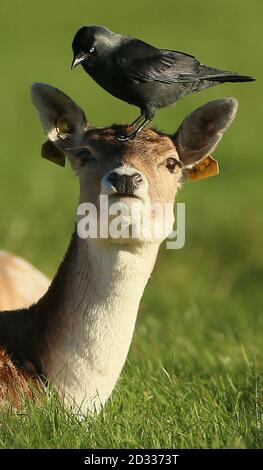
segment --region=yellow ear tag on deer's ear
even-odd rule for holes
[[[219,166],[217,161],[209,155],[194,166],[186,171],[186,176],[188,180],[197,180],[204,179],[209,177],[218,175],[219,173]]]
[[[56,123],[56,129],[58,134],[69,134],[71,130],[71,126],[69,122],[67,120],[60,118],[59,118]]]
[[[65,157],[64,153],[55,146],[53,142],[49,141],[47,141],[42,145],[41,150],[41,156],[46,159],[63,167],[65,166]]]

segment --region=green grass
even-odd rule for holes
[[[163,10],[150,0],[134,0],[129,6],[116,0],[98,5],[82,0],[75,3],[47,0],[41,3],[30,0],[20,1],[1,2],[0,11],[1,65],[0,222],[0,246],[27,258],[47,274],[53,276],[66,248],[73,227],[77,193],[77,183],[69,168],[63,170],[39,158],[40,146],[44,139],[37,116],[29,100],[29,86],[34,81],[46,81],[65,91],[84,107],[93,125],[105,125],[115,122],[128,122],[136,116],[136,110],[106,94],[79,69],[71,73],[69,69],[71,60],[70,40],[75,30],[84,23],[100,23],[122,32],[127,32],[160,46],[192,52],[205,63],[257,76],[256,84],[228,84],[186,98],[174,108],[161,110],[153,124],[169,132],[173,131],[187,113],[210,99],[226,96],[236,96],[240,103],[239,114],[234,124],[224,137],[215,155],[221,164],[221,176],[204,181],[186,184],[177,200],[186,203],[186,247],[179,251],[161,250],[157,264],[142,301],[135,334],[127,363],[111,399],[100,416],[80,423],[64,410],[52,394],[41,404],[27,403],[21,415],[10,409],[0,414],[0,447],[191,447],[212,448],[233,447],[260,448],[263,443],[263,330],[262,293],[263,261],[262,238],[263,229],[262,212],[262,66],[261,55],[263,5],[257,0],[222,0],[218,2],[189,0],[186,7],[182,1],[165,1]]]

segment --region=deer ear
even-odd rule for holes
[[[81,135],[87,127],[87,121],[84,113],[80,107],[75,103],[65,94],[59,90],[47,84],[41,83],[34,83],[31,88],[31,95],[33,104],[37,108],[44,131],[49,140],[55,142],[58,147],[61,141],[73,135]]]
[[[215,161],[208,155],[214,151],[221,139],[224,133],[232,123],[236,115],[238,104],[237,100],[233,98],[227,98],[209,102],[196,110],[187,116],[180,126],[174,138],[177,152],[184,167],[193,168],[197,165],[200,177],[203,177],[210,176],[209,172],[213,174],[217,174],[216,168],[214,163]],[[207,174],[206,176],[202,176],[202,171],[205,167]],[[206,164],[202,167],[202,163],[202,159],[206,159]],[[194,177],[190,179],[200,179]]]

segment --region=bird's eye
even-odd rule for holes
[[[95,51],[95,47],[91,47],[89,51],[91,53],[93,53]]]
[[[93,156],[89,150],[80,150],[76,155],[77,158],[80,166],[87,166],[90,168],[95,168],[97,164],[96,158]]]
[[[179,163],[175,158],[171,158],[171,157],[165,160],[165,165],[168,170],[169,170],[172,174],[175,168]]]

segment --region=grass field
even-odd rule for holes
[[[84,107],[91,122],[102,126],[117,122],[128,122],[135,118],[137,110],[108,95],[78,69],[70,73],[71,54],[70,41],[76,29],[84,23],[103,24],[116,31],[129,33],[161,47],[173,48],[195,54],[202,62],[221,68],[257,76],[255,84],[227,84],[185,99],[174,108],[162,110],[155,119],[154,125],[171,133],[187,113],[205,102],[218,97],[235,96],[241,102],[236,122],[226,134],[215,155],[221,164],[220,176],[196,183],[186,183],[177,200],[186,203],[186,247],[178,251],[161,250],[157,264],[142,301],[134,339],[126,365],[116,388],[103,413],[94,420],[88,419],[81,423],[64,411],[51,393],[43,405],[28,403],[22,414],[0,412],[0,447],[96,447],[145,447],[258,448],[263,446],[263,326],[262,297],[263,261],[262,238],[263,229],[262,210],[262,35],[263,4],[256,0],[223,0],[219,2],[188,0],[186,9],[183,1],[167,0],[160,5],[149,0],[135,0],[129,4],[114,0],[97,4],[82,0],[74,3],[47,0],[43,2],[3,0],[0,7],[1,66],[0,221],[0,247],[14,252],[28,259],[48,275],[53,276],[66,248],[72,231],[78,190],[76,181],[68,167],[64,170],[40,159],[40,145],[44,139],[38,118],[29,100],[29,87],[33,81],[45,81],[65,91]]]

